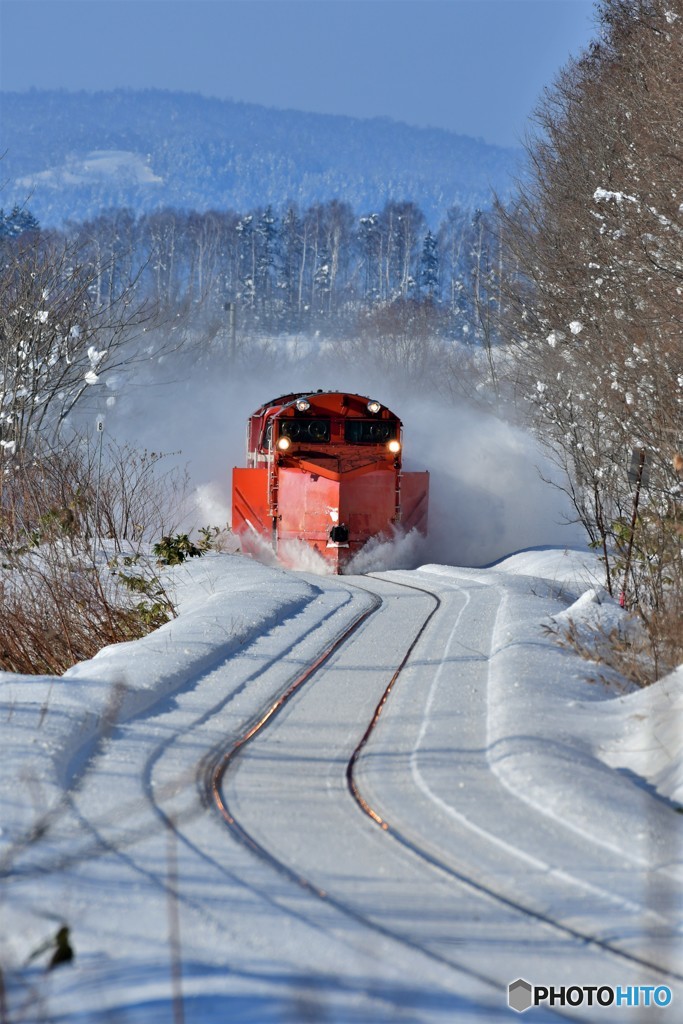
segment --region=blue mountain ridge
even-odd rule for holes
[[[507,196],[522,165],[522,150],[493,146],[481,140],[435,128],[415,127],[386,118],[363,119],[279,109],[179,92],[121,89],[107,92],[40,90],[0,93],[0,205],[6,210],[25,203],[44,227],[58,227],[69,221],[85,221],[112,207],[126,207],[138,215],[167,207],[188,210],[232,209],[241,212],[269,205],[281,210],[291,201],[302,208],[335,198],[348,203],[358,214],[379,211],[387,201],[413,200],[435,226],[451,206],[489,206],[493,192]]]

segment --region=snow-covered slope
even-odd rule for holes
[[[623,614],[599,594],[597,564],[580,553],[549,550],[516,554],[488,571],[435,565],[362,577],[319,577],[266,567],[239,556],[211,555],[173,570],[181,616],[144,640],[110,648],[58,679],[0,675],[2,948],[8,1020],[85,1021],[227,1021],[494,1021],[508,1016],[507,985],[519,976],[539,985],[665,985],[683,999],[680,912],[683,836],[680,672],[642,692],[615,691],[599,680],[597,667],[557,645],[543,624]],[[77,956],[72,964],[45,974],[48,953],[30,955],[65,922]],[[561,1011],[583,1020],[624,1019],[623,1010],[585,1006]],[[241,742],[274,703],[298,679],[303,683],[247,744]],[[396,679],[366,745],[358,746],[396,669]],[[639,1019],[664,1019],[665,1010],[641,1008]],[[305,668],[328,652],[327,660],[307,679]],[[538,1007],[534,1020],[556,1019],[550,1007]],[[348,788],[351,773],[366,811]]]

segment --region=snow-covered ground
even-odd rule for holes
[[[546,549],[519,553],[486,570],[436,565],[343,578],[282,571],[236,555],[208,555],[171,571],[181,615],[145,639],[107,649],[59,679],[0,675],[1,804],[0,1021],[120,1022],[405,1022],[496,1021],[510,1018],[507,985],[519,978],[540,986],[669,986],[673,997],[669,1007],[540,1007],[529,1009],[530,1019],[676,1020],[683,993],[682,893],[683,869],[683,669],[646,690],[632,691],[552,637],[568,625],[622,626],[623,614],[600,589],[597,561],[580,552]],[[247,744],[239,742],[305,669],[337,642],[331,655]],[[74,962],[47,973],[50,950],[31,957],[65,923],[76,953]],[[411,649],[352,772],[365,812],[348,788],[348,766],[386,688]]]

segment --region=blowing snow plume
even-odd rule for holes
[[[581,545],[586,542],[579,527],[569,524],[571,513],[566,495],[547,481],[557,476],[556,471],[544,456],[536,439],[526,431],[488,412],[462,404],[455,406],[414,400],[404,406],[405,454],[410,464],[424,465],[430,472],[430,527],[425,552],[429,560],[448,564],[474,566],[489,564],[510,553],[528,547]]]
[[[469,566],[488,564],[518,549],[544,545],[580,545],[584,539],[578,527],[567,527],[570,511],[566,496],[541,478],[552,479],[554,472],[531,434],[481,408],[440,398],[422,383],[418,394],[406,379],[382,379],[368,367],[349,369],[341,346],[325,345],[292,356],[286,345],[278,342],[254,350],[254,362],[232,370],[198,362],[173,372],[168,363],[116,396],[115,406],[107,408],[105,428],[119,439],[126,439],[152,450],[169,452],[190,474],[187,528],[209,525],[223,526],[230,521],[231,468],[245,465],[245,428],[249,415],[268,399],[290,392],[341,389],[379,399],[404,421],[404,469],[430,471],[429,538],[400,533],[371,541],[347,570],[361,572],[393,568],[410,568],[428,561]],[[300,559],[290,552],[290,559],[298,568],[317,571],[306,549]],[[167,379],[162,383],[154,378],[162,369]]]

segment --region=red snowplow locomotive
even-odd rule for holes
[[[247,468],[233,469],[232,528],[241,538],[243,550],[258,554],[265,540],[283,562],[288,562],[287,541],[300,541],[315,549],[339,574],[351,558],[373,537],[392,535],[396,526],[407,532],[414,528],[426,535],[428,502],[428,472],[402,472],[402,424],[398,417],[378,402],[359,395],[320,391],[308,394],[288,394],[266,403],[249,418],[247,430]]]

